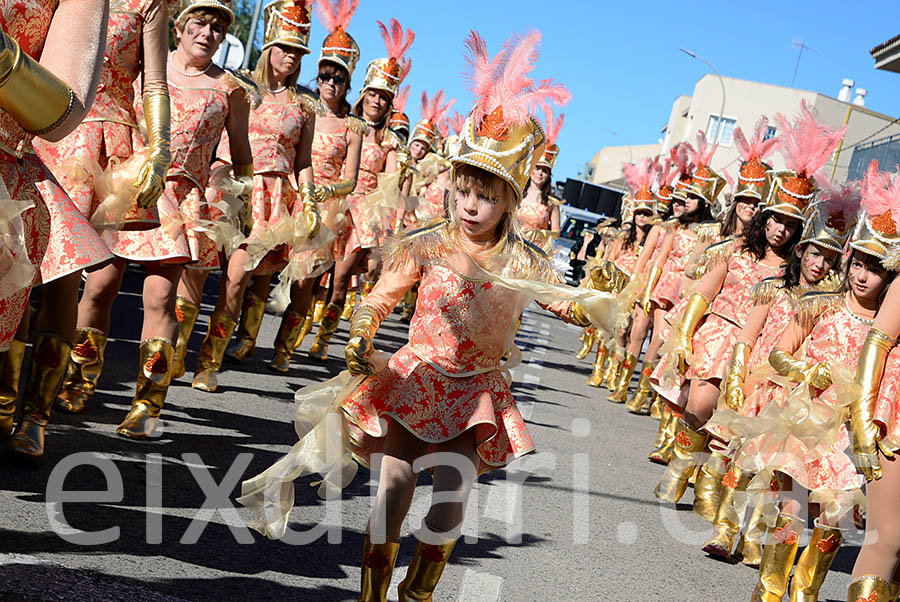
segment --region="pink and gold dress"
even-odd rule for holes
[[[385,228],[391,228],[390,218],[367,206],[366,196],[378,187],[378,175],[385,172],[388,155],[399,148],[400,142],[393,132],[387,131],[380,143],[366,140],[362,142],[359,170],[355,190],[345,198],[349,209],[351,228],[343,252],[344,257],[360,250],[376,247],[385,234]]]
[[[675,221],[666,225],[669,231],[667,235],[673,238],[671,249],[665,259],[658,256],[659,247],[657,248],[655,265],[661,265],[662,273],[651,295],[651,300],[663,308],[671,308],[679,301],[679,288],[688,258],[698,241],[698,237],[693,228],[682,225]]]
[[[14,240],[4,240],[0,260],[0,350],[6,349],[14,334],[25,308],[32,283],[49,281],[109,260],[113,257],[98,235],[35,152],[32,143],[34,136],[26,132],[9,114],[0,109],[0,177],[8,194],[6,199],[0,198],[0,204],[24,203],[29,206],[15,222],[17,233]],[[16,39],[22,50],[38,60],[45,49],[44,44],[55,10],[64,0],[6,0],[0,4],[0,26],[7,34]],[[18,264],[31,264],[35,273],[33,282],[13,282],[8,279],[15,272],[22,272]],[[51,49],[59,53],[65,49]]]
[[[634,269],[641,251],[641,247],[635,244],[630,248],[627,249],[623,248],[617,255],[613,261],[615,266],[627,274],[632,275]]]
[[[169,81],[171,112],[171,145],[172,164],[167,173],[165,188],[157,204],[161,227],[143,231],[103,231],[103,238],[118,257],[138,262],[190,263],[192,268],[213,269],[219,266],[218,250],[215,241],[207,232],[213,216],[206,201],[206,191],[210,176],[214,150],[221,140],[229,112],[229,99],[232,93],[245,93],[241,83],[227,71],[211,88],[181,87]]]
[[[538,246],[546,252],[550,252],[553,241],[559,234],[550,230],[553,207],[553,201],[543,202],[527,202],[523,200],[518,209],[516,215],[522,229],[524,237]]]

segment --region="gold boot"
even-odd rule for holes
[[[329,304],[322,318],[319,331],[313,343],[310,347],[308,354],[310,358],[320,361],[325,361],[328,357],[328,346],[332,335],[339,327],[341,307],[335,304]]]
[[[583,332],[581,339],[582,343],[582,347],[576,352],[575,357],[576,359],[581,360],[585,359],[592,349],[594,344],[596,341],[596,330],[592,327],[586,327]]]
[[[819,591],[831,566],[843,539],[840,529],[816,526],[813,531],[811,540],[808,545],[800,555],[790,585],[790,602],[817,602]]]
[[[751,599],[755,602],[780,602],[787,591],[789,576],[797,554],[800,534],[803,528],[803,523],[798,517],[786,514],[779,514],[776,520],[775,527],[770,533],[764,549],[763,555],[759,570],[759,581],[754,591]]]
[[[674,455],[667,467],[667,471],[654,489],[654,495],[663,502],[676,503],[680,500],[688,486],[688,481],[698,464],[697,455],[705,449],[709,436],[695,431],[683,421],[678,421],[675,438]]]
[[[634,395],[625,405],[626,410],[635,414],[641,414],[644,406],[648,404],[650,395],[653,391],[650,380],[655,364],[645,361],[641,370],[638,386]]]
[[[623,355],[618,352],[614,352],[611,350],[607,367],[603,377],[603,382],[601,386],[605,388],[610,392],[614,392],[621,370],[623,359]]]
[[[320,324],[325,312],[325,301],[321,299],[316,299],[314,303],[314,307],[312,316],[314,324]]]
[[[625,403],[634,371],[637,365],[637,357],[627,352],[620,371],[616,385],[615,391],[608,397],[608,401],[615,403]]]
[[[400,544],[396,541],[387,541],[381,544],[371,544],[368,534],[363,539],[362,554],[361,579],[361,592],[356,602],[385,602],[390,584],[394,567]]]
[[[287,373],[289,370],[291,356],[297,344],[298,339],[305,322],[311,322],[311,318],[305,318],[302,314],[292,311],[288,311],[284,314],[275,342],[274,356],[268,366],[271,370],[283,373]]]
[[[880,602],[892,599],[892,588],[884,578],[874,575],[863,575],[852,580],[848,588],[847,597],[848,602]]]
[[[202,343],[198,356],[197,368],[191,386],[202,391],[213,392],[217,389],[217,372],[220,367],[227,346],[236,327],[236,321],[224,311],[214,311],[210,318],[207,334]]]
[[[607,347],[601,343],[598,347],[597,355],[593,364],[592,372],[591,376],[587,379],[587,385],[594,387],[601,387],[604,372],[604,368],[607,361],[609,351]]]
[[[76,414],[83,411],[87,402],[93,395],[103,367],[104,353],[107,342],[107,335],[95,329],[89,328],[76,330],[76,343],[70,354],[66,376],[63,382],[63,389],[57,397],[55,404],[56,408],[65,412]]]
[[[44,430],[49,421],[50,413],[66,369],[71,346],[56,334],[43,333],[35,335],[29,373],[26,378],[25,389],[22,398],[22,415],[9,442],[8,451],[14,454],[32,459],[39,459],[44,453]]]
[[[746,529],[740,540],[739,545],[740,555],[742,559],[742,564],[749,567],[758,569],[761,563],[764,546],[764,540],[768,528],[765,520],[764,511],[767,502],[763,501],[758,501],[754,506],[751,512]],[[749,481],[750,477],[744,477]]]
[[[677,417],[666,407],[663,408],[663,416],[660,421],[657,438],[654,444],[655,448],[648,456],[648,459],[655,463],[666,465],[669,463],[672,457],[675,438],[675,433],[678,423]]]
[[[172,379],[177,379],[184,375],[186,371],[185,362],[188,342],[193,331],[195,323],[200,313],[200,308],[189,300],[183,297],[176,297],[176,316],[178,323],[178,336],[175,348],[175,354],[171,371]]]
[[[441,545],[430,545],[419,542],[405,579],[398,585],[398,592],[399,600],[405,602],[432,602],[432,595],[436,587],[456,541]]]
[[[700,469],[694,487],[694,494],[693,511],[709,522],[714,521],[719,503],[719,499],[723,486],[723,480],[728,462],[728,458],[719,452],[711,451],[708,459]]]
[[[168,389],[172,379],[172,369],[175,350],[170,340],[162,337],[155,337],[141,343],[139,354],[140,360],[139,371],[137,377],[136,390],[131,409],[115,431],[121,436],[134,439],[146,439],[154,434]]]
[[[0,438],[8,438],[12,432],[18,394],[18,386],[27,343],[14,338],[10,343],[10,347],[6,352],[0,353]]]
[[[649,409],[649,416],[657,420],[661,420],[662,412],[663,402],[658,392],[654,391],[652,395],[651,401]]]
[[[342,320],[349,320],[352,316],[356,304],[357,294],[357,290],[349,290],[347,293],[341,317]]]
[[[240,362],[253,355],[258,335],[265,313],[266,303],[264,299],[250,290],[246,290],[240,320],[236,333],[236,342],[229,347],[225,355],[230,358]]]
[[[734,499],[735,491],[745,491],[749,480],[740,469],[732,464],[722,479],[722,489],[713,523],[713,535],[702,545],[702,550],[708,554],[728,559],[734,546],[734,540],[740,530],[740,519],[734,507]]]

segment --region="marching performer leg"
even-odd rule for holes
[[[813,531],[811,540],[799,557],[790,586],[790,602],[816,602],[821,587],[843,540],[843,535],[838,528],[816,526]]]
[[[253,355],[258,335],[265,313],[266,301],[248,287],[245,293],[240,320],[237,330],[235,343],[228,348],[225,356],[240,362]]]
[[[698,464],[697,456],[705,449],[710,435],[697,432],[683,421],[679,421],[675,437],[674,456],[668,465],[667,471],[654,489],[655,496],[664,502],[675,503],[679,501],[687,488],[689,479]]]
[[[780,602],[787,591],[788,581],[798,550],[800,534],[803,528],[803,521],[795,516],[782,513],[777,516],[775,525],[766,542],[759,570],[759,581],[753,593],[751,600],[761,602]]]
[[[0,438],[7,438],[12,433],[17,402],[20,376],[26,348],[26,342],[13,338],[10,347],[6,352],[0,353]]]
[[[601,342],[598,345],[597,355],[593,364],[592,373],[587,380],[587,385],[594,387],[601,387],[604,370],[609,354],[609,348]]]
[[[198,354],[197,369],[191,384],[193,388],[213,393],[217,388],[217,379],[216,374],[221,364],[227,346],[236,327],[236,321],[224,311],[214,311],[210,318],[207,332]]]
[[[63,389],[58,396],[55,404],[56,408],[65,412],[78,414],[83,411],[87,402],[93,395],[103,367],[105,349],[107,342],[107,335],[99,330],[88,328],[76,330],[76,342],[70,354],[66,376],[63,382]]]
[[[188,299],[179,295],[176,299],[176,315],[178,326],[173,365],[171,371],[172,379],[177,379],[184,375],[186,371],[185,362],[188,342],[193,331],[195,324],[200,312],[200,308]]]
[[[155,431],[168,389],[171,382],[175,348],[170,340],[162,337],[154,337],[141,343],[139,354],[140,361],[135,394],[130,411],[117,429],[117,433],[121,436],[134,439],[147,439]]]

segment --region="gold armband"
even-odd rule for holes
[[[247,164],[232,164],[232,172],[236,178],[247,177],[252,178],[254,174],[253,163]]]

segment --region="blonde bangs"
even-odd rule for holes
[[[492,256],[507,253],[514,241],[523,239],[518,221],[515,216],[516,207],[514,191],[508,183],[498,176],[480,168],[466,164],[461,164],[456,167],[448,198],[446,205],[452,230],[457,230],[459,226],[458,217],[456,213],[456,193],[457,189],[470,190],[495,202],[505,202],[507,209],[497,230],[498,236],[496,243],[487,253]]]

